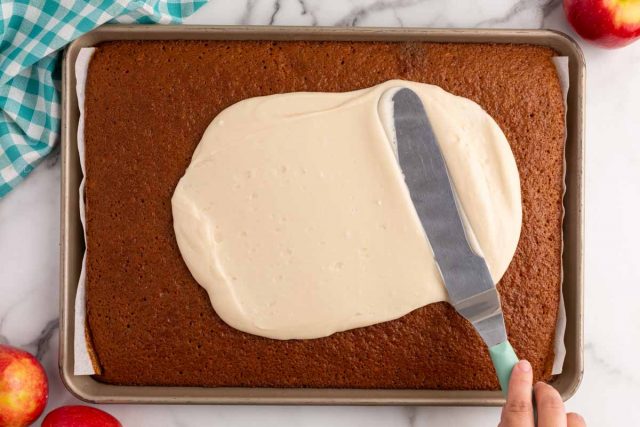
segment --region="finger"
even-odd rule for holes
[[[542,382],[538,382],[534,387],[535,398],[538,411],[538,427],[567,427],[567,417],[565,414],[564,404],[558,392],[551,386]]]
[[[586,427],[586,423],[583,418],[579,414],[575,413],[570,413],[568,414],[567,415],[567,426],[570,427]]]
[[[501,425],[512,427],[531,427],[534,425],[532,401],[532,396],[531,392],[532,388],[533,375],[531,366],[529,362],[525,360],[521,360],[514,367],[511,374],[507,398],[507,401],[502,411],[501,421]]]

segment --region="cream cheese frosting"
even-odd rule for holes
[[[485,257],[495,283],[501,278],[513,257],[520,234],[522,212],[519,178],[515,160],[505,136],[492,118],[475,102],[449,93],[436,86],[396,80],[366,89],[343,93],[290,93],[247,99],[231,106],[218,115],[207,128],[187,170],[177,186],[172,201],[175,234],[183,259],[197,282],[208,291],[214,310],[228,325],[248,333],[276,339],[309,339],[396,319],[424,305],[448,299],[445,288],[396,159],[385,94],[397,87],[408,87],[420,95],[440,145],[465,218],[465,225],[475,250]]]

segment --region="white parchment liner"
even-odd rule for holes
[[[76,297],[75,306],[74,335],[74,375],[94,375],[98,370],[94,367],[90,353],[90,344],[85,333],[86,312],[85,302],[86,298],[85,279],[85,252],[83,259]],[[84,184],[85,167],[84,162],[84,105],[86,81],[89,64],[95,48],[82,48],[79,53],[75,64],[76,82],[76,90],[80,115],[78,128],[77,143],[83,176],[79,189],[79,203],[80,217],[84,231],[85,225]],[[556,375],[561,373],[566,353],[564,342],[564,337],[566,326],[566,315],[563,296],[561,291],[560,305],[559,309],[554,346],[555,357],[553,366],[552,374]],[[553,57],[563,92],[566,114],[567,98],[569,86],[568,57]],[[75,325],[82,325],[80,328]]]
[[[85,278],[86,250],[83,257],[75,303],[74,336],[74,375],[91,375],[97,372],[90,356],[90,344],[85,333],[86,311],[86,297]],[[78,127],[77,144],[82,174],[83,176],[79,188],[79,203],[80,219],[82,224],[85,241],[86,241],[85,215],[84,192],[85,183],[84,179],[85,171],[84,155],[85,151],[84,130],[84,110],[85,90],[88,67],[95,48],[85,48],[80,50],[75,64],[76,84],[76,90],[80,115]]]

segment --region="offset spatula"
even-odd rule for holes
[[[411,89],[402,88],[393,94],[393,118],[397,143],[398,159],[413,202],[434,253],[436,261],[448,292],[449,301],[460,314],[472,323],[488,347],[502,390],[506,394],[512,369],[518,361],[517,357],[507,338],[499,296],[484,258],[475,253],[470,247],[456,202],[445,161],[421,100]]]

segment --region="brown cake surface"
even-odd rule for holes
[[[431,304],[394,321],[340,333],[322,339],[279,341],[245,334],[224,324],[212,309],[207,293],[195,282],[180,255],[172,225],[171,196],[209,122],[226,107],[249,97],[293,91],[351,91],[398,78],[433,84],[477,102],[497,121],[511,144],[520,173],[523,203],[523,223],[520,241],[512,263],[499,284],[509,338],[519,356],[532,362],[536,379],[550,379],[561,276],[561,238],[564,147],[564,108],[560,85],[551,59],[555,52],[544,47],[517,45],[351,42],[167,41],[159,42],[115,42],[99,45],[90,65],[86,93],[86,130],[87,307],[89,332],[103,373],[97,378],[108,383],[146,385],[474,389],[495,389],[499,386],[485,346],[473,328],[446,303]]]

